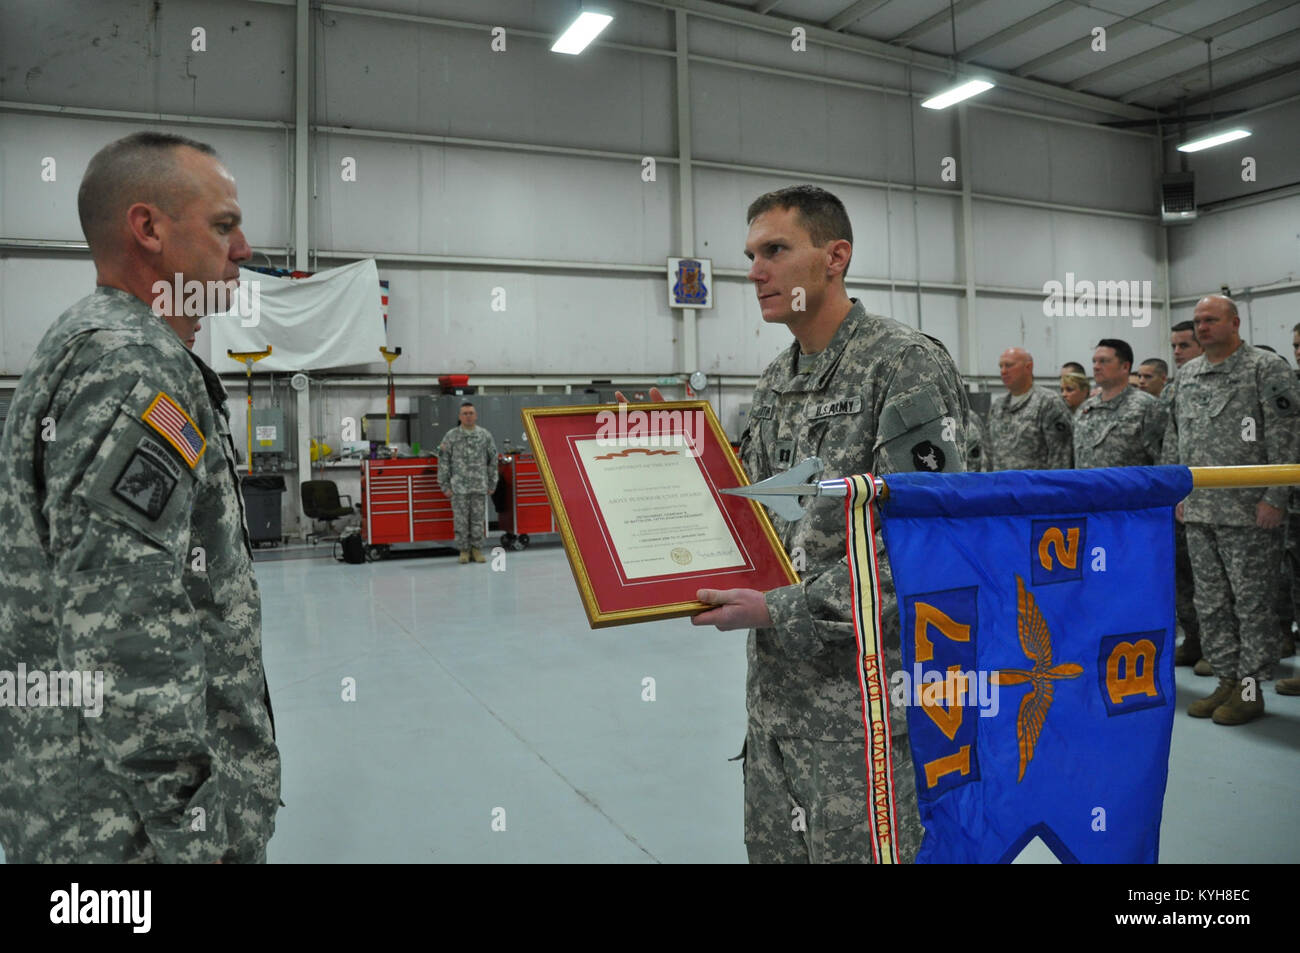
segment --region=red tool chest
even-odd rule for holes
[[[363,460],[361,472],[361,496],[362,536],[369,546],[383,546],[396,543],[429,542],[454,542],[455,537],[451,501],[440,491],[437,479],[437,457],[388,460]]]

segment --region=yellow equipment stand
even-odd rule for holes
[[[392,365],[396,358],[402,354],[402,348],[398,347],[390,351],[387,347],[380,346],[379,350],[388,365],[388,391],[386,404],[385,437],[385,447],[390,444],[390,429],[391,417],[395,412],[395,392],[392,371]]]
[[[248,473],[253,474],[252,459],[253,425],[252,417],[253,407],[253,397],[251,375],[253,363],[266,357],[272,353],[272,348],[269,344],[264,351],[250,352],[236,352],[227,348],[227,353],[230,358],[245,364],[247,377],[247,459]]]

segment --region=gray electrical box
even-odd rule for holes
[[[283,454],[285,450],[285,439],[284,416],[282,409],[278,408],[255,409],[253,411],[253,428],[252,451],[255,456],[262,454]]]

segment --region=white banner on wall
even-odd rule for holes
[[[230,370],[227,351],[254,352],[272,348],[271,355],[253,364],[254,372],[312,370],[377,363],[380,348],[386,344],[383,305],[375,260],[365,260],[298,279],[279,278],[242,268],[239,303],[232,312],[203,319],[212,334],[212,364],[218,370]]]

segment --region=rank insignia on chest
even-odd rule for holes
[[[143,420],[164,437],[180,454],[191,469],[195,467],[205,451],[206,439],[187,412],[175,401],[163,392],[159,392],[142,416]]]

